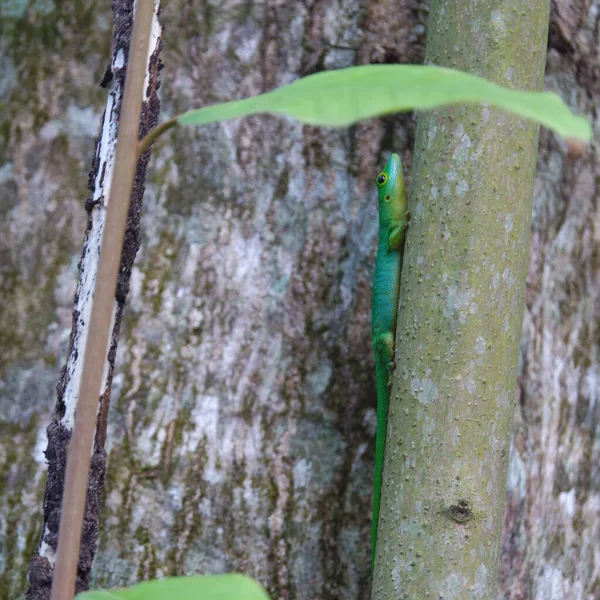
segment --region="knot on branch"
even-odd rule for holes
[[[448,512],[451,518],[455,521],[459,523],[463,523],[470,519],[472,513],[469,502],[466,500],[459,500],[458,503],[450,506]]]

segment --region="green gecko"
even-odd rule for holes
[[[405,237],[409,219],[407,195],[400,157],[393,152],[384,170],[377,177],[379,216],[379,236],[372,292],[372,341],[375,355],[377,400],[376,454],[375,462],[374,497],[372,524],[372,567],[375,558],[378,522],[380,507],[383,468],[391,384],[391,373],[394,363],[394,348],[400,286],[400,278]]]

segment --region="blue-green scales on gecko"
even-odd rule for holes
[[[404,180],[401,160],[397,154],[392,154],[385,168],[377,177],[379,213],[379,234],[372,293],[372,341],[375,355],[377,399],[377,418],[373,516],[372,523],[372,563],[375,557],[377,534],[381,495],[382,477],[389,405],[392,367],[394,360],[394,347],[400,286],[400,277],[405,237],[409,219],[407,194]]]

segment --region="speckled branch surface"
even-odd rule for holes
[[[372,600],[392,598],[451,598],[491,600],[497,596],[497,577],[523,315],[538,140],[538,127],[484,106],[443,109],[420,116],[417,127],[410,206],[412,217],[403,262],[400,307],[396,336],[396,361],[391,398],[377,555]],[[549,0],[474,3],[470,0],[432,1],[428,27],[426,62],[465,70],[509,86],[534,90],[542,87],[548,30]]]

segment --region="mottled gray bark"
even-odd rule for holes
[[[525,292],[539,127],[533,123],[485,106],[458,106],[426,113],[418,121],[410,202],[411,220],[405,248],[396,338],[396,368],[393,375],[372,600],[438,598],[454,600],[492,600],[496,595],[508,463]],[[517,89],[536,90],[542,87],[548,32],[550,0],[518,0],[478,3],[467,0],[433,0],[428,24],[426,62],[467,71]]]
[[[414,118],[399,116],[341,131],[323,131],[274,118],[258,117],[199,130],[184,130],[158,143],[150,166],[142,216],[142,237],[123,323],[108,424],[108,473],[99,547],[91,584],[115,586],[156,575],[237,569],[258,577],[276,598],[366,598],[369,594],[369,538],[375,414],[374,374],[370,341],[370,287],[376,235],[376,197],[371,182],[388,150],[399,150],[410,173]],[[107,93],[96,86],[106,68],[112,23],[108,4],[36,3],[29,13],[2,19],[0,89],[11,102],[2,109],[0,158],[0,598],[15,598],[26,589],[25,573],[40,535],[45,462],[42,452],[60,367],[66,357],[78,263],[85,224],[86,177]],[[526,317],[522,389],[527,388],[510,469],[503,589],[514,598],[553,598],[542,586],[551,580],[556,590],[581,590],[574,598],[591,599],[600,566],[592,551],[594,506],[599,504],[598,407],[591,385],[597,370],[598,289],[596,181],[600,173],[596,148],[574,164],[567,161],[563,143],[542,132],[536,191],[528,305],[537,307],[535,320]],[[427,5],[413,0],[381,2],[215,2],[170,2],[164,6],[163,119],[196,104],[258,93],[315,70],[368,62],[422,62]],[[599,101],[595,28],[600,3],[572,2],[555,14],[546,86],[589,115]],[[555,386],[549,402],[545,391],[559,358],[586,388]],[[536,472],[547,478],[543,500],[538,495]],[[566,339],[565,332],[578,318],[581,333]],[[559,270],[577,264],[583,277]],[[552,317],[551,337],[543,337]]]

